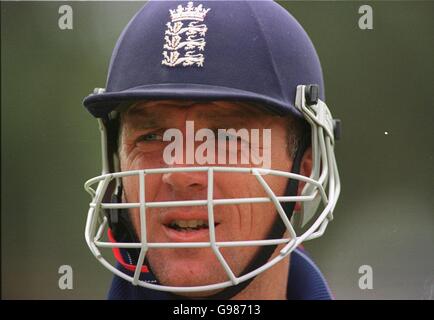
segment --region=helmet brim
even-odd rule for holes
[[[303,118],[301,112],[290,102],[283,104],[281,100],[275,99],[271,97],[244,90],[241,90],[227,87],[198,84],[167,84],[162,84],[148,85],[137,87],[115,92],[107,92],[89,95],[84,99],[83,104],[94,117],[103,118],[112,111],[122,104],[143,100],[193,100],[214,101],[219,100],[232,101],[255,102],[263,105],[265,109],[278,115],[285,115],[290,113],[298,117]]]

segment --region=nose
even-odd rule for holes
[[[167,184],[173,191],[181,193],[187,193],[196,192],[202,191],[207,189],[208,180],[207,175],[207,171],[203,172],[175,172],[167,173],[163,174],[162,179],[163,183]]]

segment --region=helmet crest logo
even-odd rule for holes
[[[179,5],[176,10],[170,10],[171,21],[166,24],[167,28],[165,32],[165,39],[162,64],[167,66],[174,67],[180,65],[185,67],[190,66],[194,66],[203,67],[204,59],[204,54],[199,52],[204,51],[206,43],[205,36],[208,29],[206,25],[202,23],[210,9],[204,9],[202,5],[194,7],[193,2],[189,2],[185,8]]]

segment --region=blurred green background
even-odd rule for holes
[[[358,7],[366,2],[280,2],[299,20],[313,40],[321,60],[325,76],[327,103],[335,115],[343,120],[343,136],[336,149],[343,189],[334,219],[323,238],[305,244],[327,279],[337,299],[434,299],[434,237],[433,164],[434,108],[432,92],[434,87],[434,2],[369,2],[374,12],[374,30],[358,29]],[[82,98],[96,87],[104,87],[107,68],[112,49],[124,26],[143,3],[139,2],[69,2],[73,10],[73,30],[59,30],[58,23],[60,2],[33,3],[1,2],[1,289],[3,299],[104,299],[112,275],[97,262],[88,249],[84,239],[84,228],[89,198],[82,186],[85,180],[100,172],[99,135],[96,122],[81,105]],[[74,271],[74,290],[58,289],[58,267],[70,264]],[[374,289],[369,290],[358,289],[359,265],[372,265]]]

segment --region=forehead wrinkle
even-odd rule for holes
[[[138,112],[133,112],[135,113],[129,113],[121,118],[124,125],[126,125],[130,128],[135,129],[144,129],[157,127],[162,125],[166,121],[160,117],[158,117],[154,114],[146,114]]]
[[[138,102],[126,110],[123,117],[127,117],[133,128],[143,129],[157,127],[173,126],[174,121],[170,121],[170,116],[176,115],[176,111],[184,110],[198,120],[202,120],[208,122],[214,128],[240,127],[242,126],[247,127],[252,120],[257,121],[263,118],[258,116],[264,115],[269,115],[251,105],[251,104],[239,101],[205,101],[159,100],[157,101],[146,101]],[[207,112],[200,108],[204,106],[208,108]],[[173,120],[179,120],[179,117],[173,117]],[[190,119],[190,116],[185,117]]]
[[[252,126],[259,127],[267,126],[268,125],[275,120],[274,116],[267,114],[259,113],[252,113],[248,110],[238,109],[240,110],[226,110],[229,112],[203,113],[199,114],[199,119],[208,122],[214,129],[221,128],[241,128],[243,127],[248,128]]]
[[[129,126],[135,129],[145,129],[159,127],[163,127],[169,123],[168,118],[169,113],[165,112],[163,117],[162,112],[155,112],[154,108],[137,104],[135,104],[126,111],[122,116],[122,122],[125,122],[126,119],[128,119],[128,126]]]
[[[248,127],[249,125],[249,121],[245,119],[238,117],[226,116],[222,116],[214,115],[216,116],[206,117],[201,117],[203,121],[205,121],[214,129],[223,128],[221,129],[232,127]]]
[[[253,120],[259,120],[258,115],[266,115],[263,111],[259,110],[250,104],[236,101],[230,102],[230,105],[226,104],[221,104],[222,102],[225,103],[225,101],[215,101],[210,103],[214,106],[209,112],[197,112],[198,119],[212,122],[213,126],[219,125],[226,128],[228,124],[239,126],[249,124]]]

